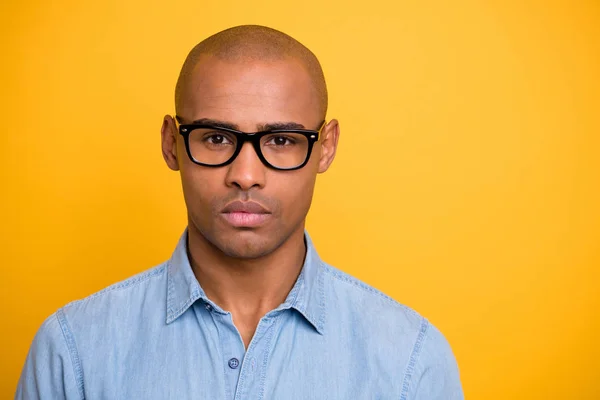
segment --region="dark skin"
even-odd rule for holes
[[[186,154],[183,139],[178,133],[172,116],[166,115],[161,130],[163,156],[170,169],[180,172],[184,196],[188,212],[188,245],[190,261],[196,277],[209,298],[230,313],[247,349],[261,317],[285,301],[301,270],[305,255],[304,232],[306,216],[310,207],[317,174],[327,171],[335,156],[340,131],[337,120],[331,120],[326,124],[306,166],[296,171],[278,171],[267,167],[259,159],[250,143],[245,144],[237,158],[229,165],[216,168],[203,167],[192,163]],[[303,125],[307,129],[318,129],[322,117],[319,113],[318,100],[310,77],[299,60],[291,58],[269,61],[247,60],[234,62],[221,60],[209,55],[202,55],[182,94],[179,113],[185,124],[203,118],[227,122],[246,132],[261,131],[265,124],[294,122]],[[270,212],[268,219],[258,227],[242,228],[232,226],[221,213],[225,206],[235,200],[257,202]]]

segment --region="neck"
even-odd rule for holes
[[[208,297],[223,309],[232,313],[245,316],[259,318],[284,302],[295,282],[302,268],[306,251],[304,240],[304,228],[303,223],[283,244],[269,254],[259,258],[251,259],[241,259],[228,256],[210,242],[196,229],[188,228],[188,253],[195,276]]]

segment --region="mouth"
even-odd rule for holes
[[[221,214],[227,222],[231,225],[235,227],[246,228],[250,228],[257,227],[265,223],[272,214],[244,213],[246,212],[231,212],[229,213],[223,213]]]
[[[248,202],[234,201],[226,206],[221,212],[222,217],[232,226],[239,228],[252,228],[260,226],[267,222],[272,215],[267,209],[258,203],[254,202]]]

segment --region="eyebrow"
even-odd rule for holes
[[[261,124],[257,125],[258,131],[284,130],[287,129],[306,129],[304,125],[296,122],[274,122],[272,123]],[[239,130],[239,125],[228,122],[209,118],[202,118],[192,121],[192,124],[206,125],[210,125],[230,129]],[[177,117],[179,122],[181,123],[181,118]]]
[[[298,123],[292,122],[274,122],[276,123],[271,123],[260,125],[259,124],[259,129],[263,131],[277,130],[294,129],[305,129],[304,125]]]
[[[191,124],[204,125],[210,125],[218,127],[226,128],[235,130],[239,130],[238,125],[224,121],[208,118],[203,118],[192,121]]]

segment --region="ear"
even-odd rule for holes
[[[322,134],[321,143],[321,156],[319,162],[318,174],[326,172],[334,159],[337,149],[340,131],[339,123],[336,119],[332,119],[323,129],[321,133]]]
[[[161,130],[162,153],[165,160],[169,168],[175,171],[179,171],[179,166],[177,156],[176,128],[174,119],[169,115],[165,115],[162,125]]]

